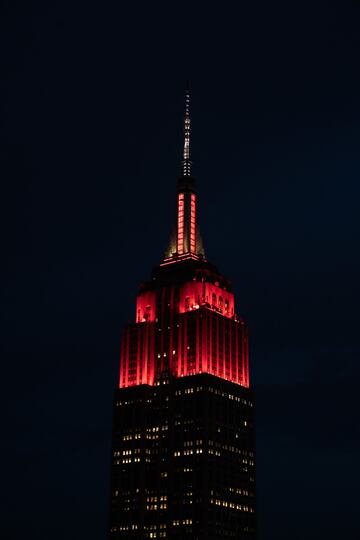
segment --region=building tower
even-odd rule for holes
[[[115,391],[113,429],[109,539],[219,540],[225,538],[251,540],[255,539],[255,468],[253,420],[253,395],[249,387],[248,332],[244,321],[237,317],[231,284],[205,257],[197,221],[197,197],[190,156],[190,96],[187,91],[185,103],[183,158],[178,182],[175,226],[165,258],[153,272],[152,279],[141,285],[136,302],[135,322],[127,325],[122,335],[119,388]]]

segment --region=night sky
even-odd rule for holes
[[[237,299],[237,312],[250,324],[252,382],[256,392],[257,464],[259,540],[359,540],[358,498],[360,434],[357,409],[360,378],[359,198],[360,194],[360,3],[340,2],[134,3],[67,1],[2,3],[0,22],[1,252],[1,341],[3,417],[1,433],[2,459],[0,537],[5,540],[97,540],[106,538],[113,389],[117,380],[121,326],[134,317],[137,288],[162,258],[169,237],[181,156],[183,99],[186,80],[190,78],[192,91],[192,157],[198,184],[200,222],[207,256],[232,280]]]

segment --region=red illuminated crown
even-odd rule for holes
[[[177,205],[175,231],[166,254],[159,267],[154,270],[152,279],[142,285],[136,301],[136,322],[126,326],[121,345],[120,387],[157,383],[165,373],[178,377],[206,372],[244,386],[249,386],[248,351],[248,336],[246,324],[236,317],[234,295],[229,281],[221,275],[215,267],[206,261],[197,224],[197,203],[194,178],[191,173],[190,148],[190,95],[187,91],[185,102],[184,131],[184,146],[181,175],[178,182]]]

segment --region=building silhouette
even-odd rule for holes
[[[228,538],[251,540],[255,538],[255,469],[252,392],[249,387],[248,332],[246,324],[236,316],[234,296],[229,281],[206,259],[197,222],[197,196],[190,158],[190,97],[187,91],[185,104],[183,157],[177,192],[177,209],[174,230],[167,253],[149,281],[141,285],[137,298],[135,322],[127,325],[122,335],[119,388],[115,391],[113,425],[109,539],[178,539],[211,540]]]

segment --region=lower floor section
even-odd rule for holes
[[[203,372],[197,375],[178,378],[164,377],[153,386],[144,385],[116,390],[115,394],[113,432],[109,536],[110,540],[131,539],[179,539],[207,540],[234,539],[255,540],[255,466],[253,420],[253,397],[250,389]]]

